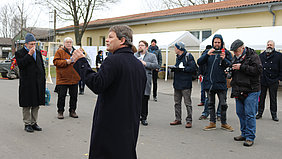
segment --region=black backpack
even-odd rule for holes
[[[195,65],[195,69],[196,68],[194,72],[192,74],[192,80],[194,80],[198,78],[198,72],[199,68],[194,60]],[[186,63],[188,63],[189,59],[189,57],[190,53],[187,52],[185,56]]]

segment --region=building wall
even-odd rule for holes
[[[133,30],[134,34],[149,33],[163,32],[176,31],[190,31],[207,30],[211,30],[213,33],[220,29],[235,28],[261,27],[272,26],[273,18],[272,14],[269,12],[260,12],[258,13],[254,13],[233,15],[214,17],[183,20],[179,20],[167,22],[162,22],[147,24],[134,25],[130,26]],[[82,45],[87,45],[87,37],[92,37],[92,46],[101,46],[100,37],[105,36],[107,39],[108,29],[107,29],[89,30],[85,32],[82,41]],[[282,26],[282,10],[277,11],[273,11],[276,15],[276,26]],[[169,55],[169,65],[174,64],[175,60],[174,50],[170,48]],[[57,36],[57,41],[58,39],[62,42],[65,37],[69,36],[74,39],[74,33],[67,33],[62,35]],[[193,54],[196,60],[200,53],[195,53]],[[165,55],[163,51],[163,64],[165,61]]]

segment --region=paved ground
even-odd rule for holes
[[[208,120],[200,121],[198,119],[204,107],[197,107],[200,100],[200,88],[196,80],[193,84],[192,96],[193,106],[193,128],[189,129],[184,128],[184,125],[174,126],[170,126],[168,123],[174,120],[173,98],[172,80],[165,82],[159,79],[159,89],[158,102],[149,101],[149,125],[146,127],[140,125],[140,132],[137,149],[138,155],[138,159],[200,159],[204,158],[211,159],[216,158],[220,159],[226,158],[230,159],[245,158],[254,159],[277,158],[281,158],[282,154],[281,148],[282,146],[282,127],[280,123],[271,120],[269,110],[269,100],[268,98],[265,113],[262,119],[257,121],[257,138],[253,147],[247,148],[242,146],[243,142],[234,142],[233,137],[240,134],[239,127],[239,122],[235,112],[235,108],[234,99],[228,98],[228,123],[235,128],[235,132],[227,132],[219,128],[220,123],[217,130],[205,132],[201,129],[210,122]],[[85,95],[79,97],[77,114],[80,115],[78,119],[69,118],[66,113],[64,121],[56,119],[56,102],[57,98],[55,93],[53,93],[54,85],[48,84],[48,88],[52,91],[52,97],[50,106],[41,107],[39,114],[39,125],[43,128],[43,132],[27,133],[23,130],[22,116],[21,110],[18,106],[18,80],[0,80],[0,102],[1,100],[0,131],[0,159],[84,159],[88,158],[89,141],[91,129],[92,118],[96,96],[87,88]],[[282,89],[280,86],[278,96],[278,107],[280,120],[282,118]],[[183,105],[183,115],[186,115],[186,111]],[[230,91],[227,95],[230,96]]]

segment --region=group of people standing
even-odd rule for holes
[[[216,121],[221,121],[221,129],[229,131],[234,131],[231,125],[227,124],[227,110],[228,106],[226,101],[227,99],[227,80],[231,79],[231,98],[235,98],[236,104],[236,110],[240,123],[241,135],[234,137],[234,141],[244,141],[244,146],[252,146],[254,142],[256,130],[256,119],[261,119],[264,108],[267,88],[270,92],[270,109],[273,121],[279,121],[277,114],[277,91],[279,83],[282,79],[282,53],[275,51],[275,43],[271,39],[267,43],[267,47],[265,51],[259,55],[252,49],[245,46],[243,41],[238,39],[233,42],[230,49],[234,54],[233,56],[224,46],[223,38],[220,34],[216,34],[213,38],[212,45],[208,46],[197,61],[200,74],[203,79],[201,83],[202,93],[207,93],[207,98],[204,94],[199,106],[204,105],[204,111],[198,120],[206,119],[210,114],[210,123],[202,129],[206,131],[216,129]],[[174,77],[174,82],[175,120],[169,125],[179,125],[182,123],[181,114],[181,99],[183,95],[185,105],[187,109],[186,128],[192,128],[192,115],[191,96],[192,80],[191,76],[195,68],[194,57],[185,50],[185,45],[181,42],[175,43],[175,51],[177,55],[176,64],[171,69],[175,72]],[[217,94],[219,101],[217,112],[215,105],[215,95]]]
[[[75,50],[72,45],[72,39],[67,37],[64,41],[64,47],[56,51],[53,63],[56,67],[56,84],[58,88],[58,118],[63,119],[66,94],[69,89],[70,101],[69,116],[75,118],[79,117],[76,113],[78,89],[78,83],[81,79],[93,93],[98,94],[93,120],[89,158],[109,158],[136,159],[136,147],[140,121],[144,126],[148,125],[147,119],[148,113],[148,102],[151,90],[151,83],[153,79],[153,85],[157,83],[156,77],[162,63],[161,53],[156,45],[156,40],[152,39],[150,47],[144,39],[139,42],[137,52],[133,52],[132,37],[133,33],[130,27],[123,25],[110,27],[106,41],[107,50],[113,54],[105,59],[97,72],[93,71],[81,49]],[[242,40],[235,40],[232,44],[230,50],[234,52],[234,57],[224,46],[223,36],[215,35],[212,42],[212,47],[204,51],[196,63],[192,54],[188,53],[183,42],[176,42],[174,46],[176,55],[176,64],[170,67],[174,73],[173,88],[174,86],[175,120],[170,125],[182,125],[181,110],[182,96],[187,109],[186,128],[192,128],[192,102],[191,98],[192,88],[192,75],[197,69],[197,65],[206,69],[202,72],[203,80],[203,89],[208,96],[204,103],[205,109],[210,115],[210,123],[203,130],[216,130],[215,94],[217,94],[219,101],[221,128],[230,131],[235,130],[227,122],[227,89],[226,76],[232,77],[231,84],[232,88],[231,95],[236,100],[236,111],[240,121],[241,135],[234,137],[234,141],[244,141],[244,146],[252,146],[254,142],[256,129],[256,119],[261,118],[264,109],[266,90],[270,89],[272,119],[278,122],[277,113],[277,91],[279,80],[282,80],[282,55],[274,49],[274,41],[268,41],[267,50],[258,56],[254,50],[245,46]],[[26,34],[24,48],[16,52],[16,59],[20,69],[19,102],[23,110],[23,119],[26,132],[43,131],[37,124],[37,120],[39,105],[44,105],[45,79],[45,70],[40,52],[35,49],[35,37],[31,34]],[[157,102],[157,87],[156,84],[153,88],[153,99]]]

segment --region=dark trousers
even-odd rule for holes
[[[84,92],[85,84],[81,79],[79,82],[79,91],[80,93]]]
[[[74,84],[76,85],[57,85],[58,91],[58,99],[57,104],[58,112],[64,112],[66,93],[67,95],[67,90],[69,89],[70,100],[69,101],[69,111],[75,111],[77,106],[78,87],[78,84]]]
[[[270,110],[272,117],[276,117],[277,115],[277,92],[279,83],[277,83],[279,82],[275,83],[269,86],[265,86],[261,85],[261,91],[259,104],[258,109],[258,114],[262,115],[264,111],[265,105],[265,100],[267,93],[267,89],[269,89],[270,103]]]
[[[141,120],[147,120],[148,112],[148,105],[149,95],[144,95],[142,101],[141,117]]]
[[[152,72],[153,89],[153,97],[157,97],[157,83],[158,75],[158,71],[154,70]]]
[[[210,122],[216,123],[216,119],[215,106],[215,94],[217,94],[219,101],[220,108],[221,112],[221,122],[222,124],[226,124],[226,116],[227,106],[228,108],[226,101],[226,95],[227,91],[225,90],[210,90],[208,93],[208,99],[209,99],[208,103],[208,107],[210,111]]]

